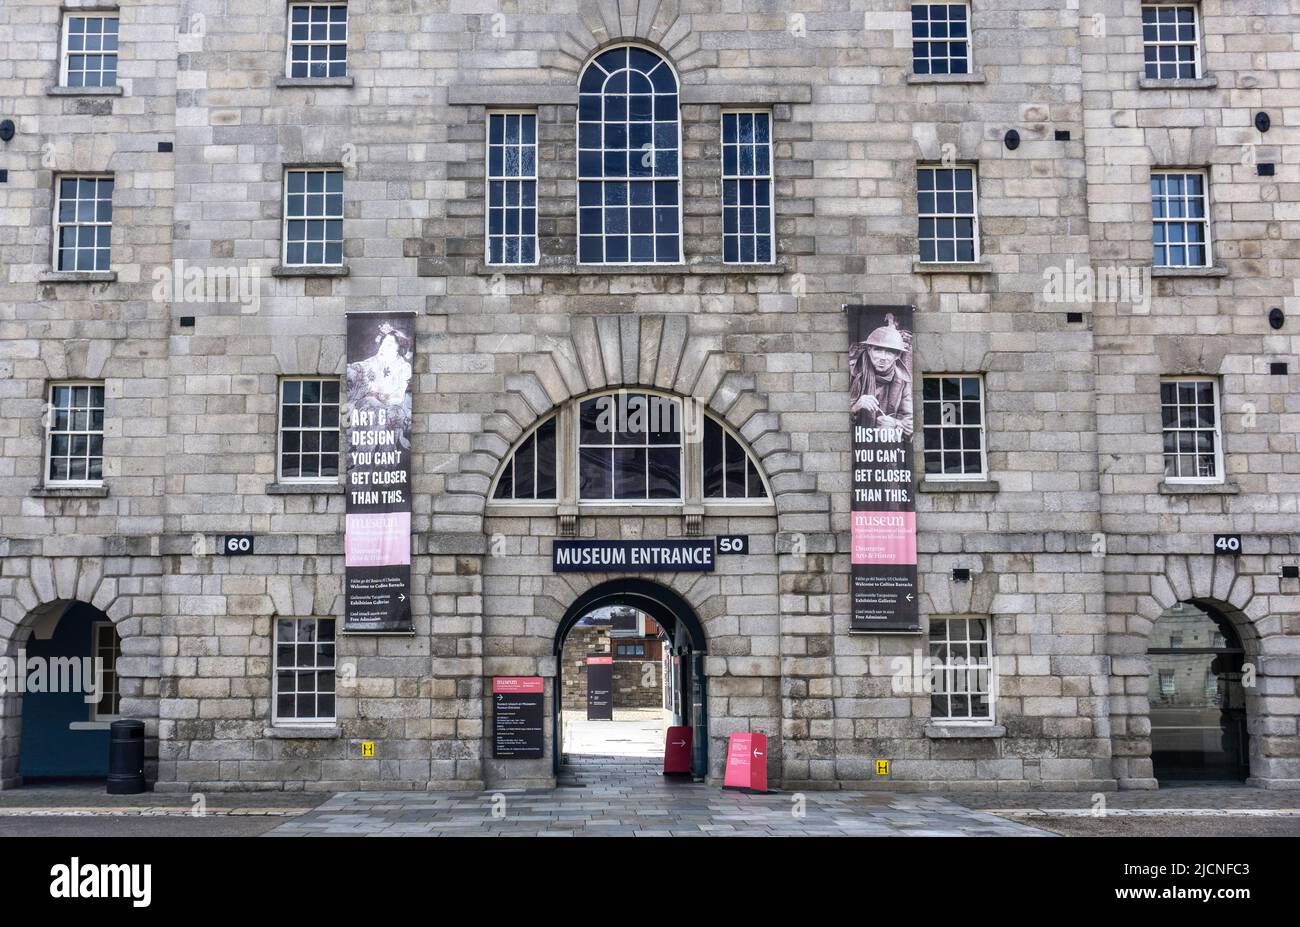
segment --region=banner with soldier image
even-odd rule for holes
[[[346,515],[345,520],[345,632],[413,632],[410,596],[411,558],[411,386],[415,325],[415,313],[368,313],[347,313]]]
[[[912,437],[913,433],[913,363],[912,306],[848,306],[850,407],[852,419],[851,580],[851,631],[920,631],[917,595],[917,568]]]

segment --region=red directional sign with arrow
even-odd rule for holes
[[[671,726],[667,729],[663,771],[664,776],[670,776],[691,775],[692,728],[688,726]]]
[[[750,732],[734,732],[730,735],[724,782],[724,788],[763,793],[767,792],[767,738],[765,734]]]

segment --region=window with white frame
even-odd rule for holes
[[[50,484],[97,485],[103,482],[104,386],[98,382],[61,382],[51,384],[47,412],[47,449],[46,482]]]
[[[945,375],[925,375],[922,380],[923,444],[924,472],[929,479],[978,479],[986,475],[982,379],[980,375],[959,374]]]
[[[277,618],[275,625],[275,653],[273,723],[332,722],[336,719],[335,638],[335,618]]]
[[[343,170],[328,168],[296,168],[285,170],[284,264],[290,266],[339,265],[343,264]]]
[[[100,674],[99,679],[98,700],[91,705],[89,721],[106,722],[117,720],[120,713],[120,702],[121,696],[119,680],[116,669],[116,661],[121,655],[120,639],[111,620],[92,623],[92,653]]]
[[[763,111],[750,112],[723,112],[722,117],[723,255],[725,263],[770,263],[774,260],[773,179],[771,113]]]
[[[681,236],[680,143],[678,83],[670,64],[655,52],[635,46],[619,46],[601,53],[588,64],[579,81],[578,144],[578,259],[581,264],[676,263],[682,260]]]
[[[1153,266],[1158,267],[1208,267],[1211,262],[1207,180],[1205,173],[1200,171],[1157,171],[1151,173],[1151,187],[1153,234]]]
[[[497,483],[493,498],[499,500],[555,500],[557,487],[557,416],[552,416],[543,422],[517,446],[514,452],[506,462]]]
[[[1222,481],[1223,476],[1218,384],[1214,378],[1172,377],[1162,379],[1160,386],[1161,412],[1165,479],[1171,482],[1216,483]]]
[[[702,453],[703,467],[703,494],[706,499],[766,499],[768,493],[754,461],[733,435],[711,418],[705,417]]]
[[[98,12],[92,15],[75,15],[70,13],[64,16],[63,51],[60,86],[71,88],[115,87],[117,83],[119,17]]]
[[[918,240],[920,261],[928,263],[966,263],[979,261],[979,252],[976,183],[975,166],[920,166],[917,172]]]
[[[970,72],[969,3],[912,4],[913,73],[920,75],[935,74],[965,74]]]
[[[348,8],[346,3],[294,3],[289,6],[289,30],[287,76],[291,78],[320,78],[343,77],[347,75]]]
[[[990,618],[932,618],[929,623],[929,644],[932,680],[931,703],[931,718],[941,721],[993,721],[994,683]]]
[[[1201,76],[1198,10],[1195,4],[1162,3],[1144,3],[1141,8],[1145,77],[1151,79],[1176,79],[1197,78]]]
[[[111,269],[112,201],[115,179],[110,175],[60,175],[56,181],[54,269],[63,272],[82,272],[107,271]]]
[[[621,392],[582,400],[579,409],[579,498],[583,501],[626,500],[679,500],[682,495],[682,423],[680,402],[673,398],[644,393]]]
[[[489,264],[534,264],[537,260],[537,118],[535,113],[488,112],[487,176],[487,254]]]
[[[286,378],[281,381],[280,400],[279,480],[283,482],[336,482],[340,471],[340,381],[336,378]]]

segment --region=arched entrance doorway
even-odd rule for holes
[[[25,622],[29,632],[17,638],[4,665],[6,733],[5,750],[16,747],[16,778],[24,783],[65,779],[96,779],[108,776],[109,724],[118,717],[121,693],[115,666],[122,647],[114,623],[104,612],[86,603],[63,601],[38,608]]]
[[[1164,611],[1153,628],[1149,649],[1151,664],[1149,688],[1152,761],[1155,776],[1160,783],[1203,780],[1245,780],[1249,770],[1245,696],[1242,684],[1244,649],[1230,622],[1211,605],[1183,601]]]
[[[695,778],[705,778],[708,769],[707,690],[704,662],[707,645],[703,627],[690,605],[676,592],[657,583],[641,579],[616,579],[602,583],[583,594],[567,610],[556,631],[554,642],[554,655],[563,664],[566,640],[575,627],[603,609],[626,609],[646,615],[661,632],[665,647],[662,659],[664,670],[663,683],[672,724],[692,727],[692,773]],[[554,773],[558,778],[565,764],[564,729],[562,715],[565,699],[563,666],[556,674],[553,693]]]

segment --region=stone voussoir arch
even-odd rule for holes
[[[141,615],[134,606],[138,594],[122,590],[122,577],[105,575],[104,558],[74,556],[56,557],[30,557],[28,575],[15,578],[8,592],[0,597],[0,655],[13,660],[38,626],[61,617],[67,608],[77,603],[88,604],[106,615],[113,623],[123,646],[116,668],[122,685],[124,715],[150,722],[158,717],[156,692],[148,689],[145,679],[159,677],[159,636],[145,627],[145,620],[158,615]],[[21,739],[21,694],[12,691],[0,693],[0,789],[17,785]],[[146,590],[142,595],[157,599],[157,590]]]
[[[717,64],[717,52],[703,47],[697,34],[693,31],[689,14],[682,14],[679,0],[582,0],[571,19],[571,27],[557,36],[557,46],[543,55],[542,64],[549,69],[575,81],[586,63],[606,48],[624,43],[641,44],[667,57],[685,84],[689,75]]]
[[[482,521],[491,482],[517,442],[533,425],[569,400],[605,389],[654,388],[695,400],[741,435],[769,481],[778,518],[813,508],[829,511],[829,498],[814,491],[813,479],[804,472],[803,459],[781,427],[779,414],[769,411],[766,399],[757,389],[755,376],[742,372],[741,356],[726,350],[721,333],[691,333],[686,314],[623,314],[574,316],[567,336],[550,335],[536,339],[540,349],[521,356],[516,373],[507,374],[494,412],[483,416],[482,426],[469,451],[459,456],[458,474],[447,481],[447,492],[460,495],[456,511],[475,514]]]

